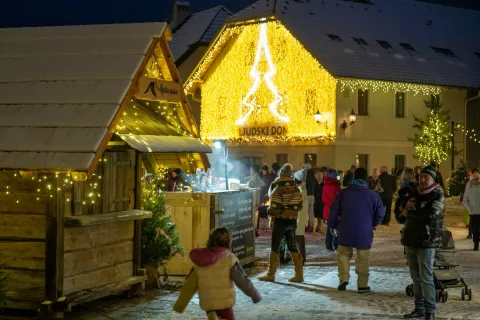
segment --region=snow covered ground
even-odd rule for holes
[[[266,257],[269,251],[269,233],[265,232],[257,240],[257,256],[261,258],[248,272],[257,288],[263,296],[263,300],[255,305],[239,291],[235,311],[238,320],[272,319],[402,319],[402,314],[413,310],[413,300],[405,294],[405,286],[411,283],[399,238],[400,225],[393,221],[389,227],[382,226],[377,229],[371,256],[371,269],[370,286],[374,292],[360,295],[356,291],[356,276],[353,262],[350,284],[345,292],[339,292],[336,288],[338,284],[335,253],[324,250],[324,234],[307,235],[307,251],[309,255],[305,269],[305,284],[290,284],[287,280],[294,272],[291,264],[280,269],[277,273],[277,283],[266,283],[255,280],[254,276],[266,269]],[[177,314],[171,311],[178,293],[165,291],[146,292],[143,298],[132,299],[110,298],[95,302],[76,308],[73,313],[67,315],[67,319],[84,320],[130,319],[143,320],[164,319],[181,320],[206,319],[205,314],[200,310],[197,297],[192,300],[184,314]],[[453,232],[456,246],[455,253],[461,275],[473,290],[473,301],[462,301],[460,297],[460,289],[449,289],[449,298],[447,303],[438,303],[437,319],[480,319],[480,252],[472,252],[472,241],[465,239],[467,232],[462,226],[461,207],[449,202],[445,224]]]

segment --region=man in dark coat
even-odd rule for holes
[[[347,187],[349,183],[353,180],[353,174],[356,169],[356,166],[354,165],[352,165],[350,169],[345,175],[343,179],[342,184],[343,187]]]
[[[382,224],[388,226],[390,222],[391,218],[391,211],[393,199],[393,195],[397,188],[397,184],[396,177],[392,175],[388,174],[388,170],[386,166],[382,166],[380,170],[381,173],[379,177],[381,185],[384,190],[380,194],[382,201],[385,208],[385,215]]]
[[[358,293],[371,292],[368,285],[369,277],[369,259],[370,251],[373,240],[373,229],[378,226],[382,220],[384,215],[382,203],[378,193],[369,189],[366,180],[368,175],[366,169],[362,168],[355,169],[354,178],[347,188],[343,189],[336,195],[331,207],[328,219],[329,232],[333,233],[336,228],[338,231],[338,241],[339,245],[337,254],[338,270],[340,282],[338,290],[343,291],[347,288],[350,277],[349,271],[354,247],[357,255],[355,263],[358,276]]]
[[[442,239],[441,235],[443,224],[443,218],[445,210],[445,199],[443,190],[436,182],[436,169],[430,165],[421,170],[420,175],[420,181],[417,194],[402,207],[396,208],[395,214],[396,220],[405,225],[403,226],[401,238],[401,242],[405,247],[405,252],[409,267],[410,274],[413,282],[413,289],[415,297],[415,309],[410,313],[404,315],[405,319],[421,318],[430,320],[435,319],[436,301],[436,291],[434,281],[433,267],[436,248],[442,247]]]
[[[434,167],[436,171],[436,177],[435,182],[446,192],[447,190],[445,189],[444,182],[443,178],[439,170],[439,168],[437,164],[433,161],[431,161],[430,164],[430,166]]]

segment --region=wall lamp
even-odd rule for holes
[[[355,123],[356,119],[357,116],[352,107],[352,109],[349,115],[348,114],[349,123],[348,123],[344,120],[342,124],[341,123],[341,128],[345,130],[350,124],[350,126],[353,125]]]
[[[322,113],[320,113],[317,109],[317,111],[313,116],[315,120],[318,123],[316,124],[321,124],[325,126],[326,128],[327,126],[327,122],[326,118],[324,121],[323,117],[324,117]]]

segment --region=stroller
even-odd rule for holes
[[[456,267],[459,266],[454,259],[455,247],[451,232],[445,227],[442,230],[442,247],[437,249],[434,260],[434,280],[436,292],[436,301],[444,303],[448,300],[448,293],[445,289],[454,288],[462,288],[461,293],[461,299],[465,301],[466,297],[470,302],[472,299],[472,290],[468,286],[460,275]],[[409,297],[414,295],[413,284],[411,284],[406,287],[406,293]]]

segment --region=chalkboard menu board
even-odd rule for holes
[[[231,230],[232,236],[232,251],[240,260],[249,257],[254,257],[254,244],[255,234],[253,219],[254,210],[253,193],[252,191],[238,191],[236,192],[220,193],[216,194],[215,210],[224,212],[217,216],[217,227],[225,227]]]

